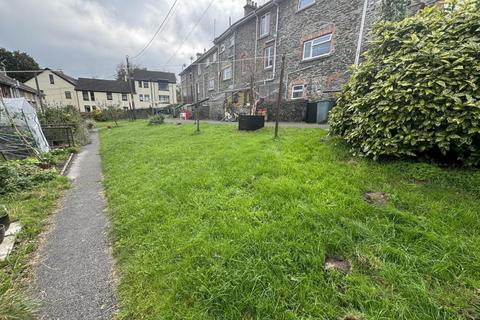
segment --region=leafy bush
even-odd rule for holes
[[[157,114],[149,118],[149,125],[159,125],[164,123],[165,117],[165,116],[161,114]]]
[[[15,192],[19,192],[30,189],[35,186],[55,179],[58,175],[57,169],[49,169],[47,170],[39,168],[41,163],[54,165],[65,159],[72,150],[71,148],[67,149],[56,150],[50,153],[44,154],[40,159],[34,158],[29,158],[17,161],[6,161],[0,162],[0,195],[3,195]]]
[[[450,11],[435,7],[426,9],[415,16],[399,22],[380,22],[375,26],[370,48],[365,55],[365,60],[353,73],[351,79],[344,88],[337,106],[330,115],[331,134],[340,135],[352,146],[355,154],[377,159],[383,157],[429,157],[441,162],[455,162],[467,165],[480,165],[480,15],[478,2],[466,0],[464,5],[459,5]]]
[[[51,107],[47,107],[42,114],[39,115],[40,120],[41,124],[63,124],[67,123],[73,125],[73,131],[75,142],[80,145],[85,145],[90,143],[89,134],[86,125],[85,121],[82,117],[79,111],[73,106],[66,106],[62,107],[56,106]]]

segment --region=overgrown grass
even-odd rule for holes
[[[351,158],[338,141],[326,138],[326,132],[316,129],[282,129],[280,140],[274,142],[271,128],[254,133],[238,132],[234,126],[202,125],[202,134],[194,134],[193,125],[147,126],[147,122],[139,121],[101,132],[102,150],[106,192],[113,221],[114,250],[121,279],[119,290],[121,319],[335,319],[350,316],[355,319],[478,319],[480,304],[480,175],[478,171],[448,170],[425,164],[406,162],[378,163]],[[324,270],[325,255],[348,258],[353,267],[349,274]],[[362,199],[366,191],[382,191],[389,194],[389,203],[385,207],[372,205]]]
[[[68,185],[68,180],[64,177],[59,177],[51,181],[38,185],[33,189],[29,191],[7,195],[0,197],[0,205],[4,205],[9,209],[10,216],[13,221],[19,220],[24,227],[17,238],[17,242],[13,252],[4,262],[0,262],[0,320],[34,319],[34,313],[37,306],[35,303],[27,298],[25,292],[29,285],[30,273],[30,261],[32,254],[38,246],[37,237],[44,227],[48,216],[52,213],[56,206],[57,200],[62,192]]]

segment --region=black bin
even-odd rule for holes
[[[263,128],[265,125],[265,117],[263,116],[239,115],[239,130],[244,131],[254,131]]]

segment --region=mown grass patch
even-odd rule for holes
[[[351,158],[339,141],[325,137],[327,133],[318,129],[282,129],[280,140],[274,141],[272,128],[253,133],[238,132],[234,126],[202,125],[202,133],[194,134],[194,126],[167,124],[151,128],[144,120],[112,130],[101,130],[101,148],[107,197],[113,221],[114,250],[121,278],[119,289],[121,319],[335,319],[349,316],[367,319],[470,319],[479,318],[480,258],[480,188],[480,174],[476,171],[442,169],[431,165],[409,162],[378,163]],[[326,255],[347,259],[351,267],[349,274],[323,268]],[[385,206],[368,204],[364,199],[365,192],[387,192],[389,201]]]
[[[10,217],[13,221],[19,220],[23,227],[16,240],[16,244],[13,252],[4,262],[0,262],[0,320],[7,320],[20,319],[24,320],[35,319],[34,314],[38,305],[26,297],[26,291],[30,284],[30,261],[32,257],[32,253],[37,249],[38,245],[37,237],[44,229],[48,217],[54,210],[62,191],[68,187],[68,180],[64,177],[58,177],[51,181],[35,186],[32,190],[5,195],[0,197],[0,205],[4,205],[9,209]]]

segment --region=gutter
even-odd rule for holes
[[[273,70],[272,79],[275,79],[276,75],[276,71],[277,55],[278,38],[279,20],[279,14],[280,8],[277,0],[273,0],[274,5],[276,5],[277,9],[276,18],[275,37],[274,35],[275,40],[274,53]]]
[[[354,65],[357,66],[359,65],[363,41],[363,36],[365,27],[366,13],[367,15],[368,0],[364,0],[364,4],[363,9],[361,22],[360,27],[359,36],[357,45],[357,49],[355,59]]]

